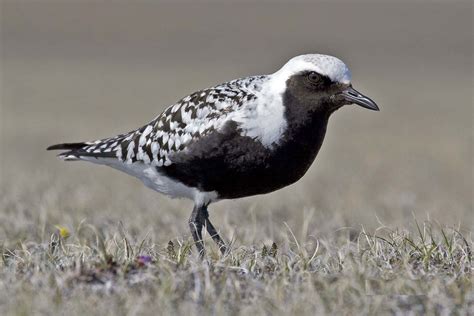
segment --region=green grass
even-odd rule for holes
[[[206,240],[208,252],[206,261],[199,261],[190,239],[174,239],[165,244],[157,244],[147,235],[139,237],[128,233],[124,223],[101,229],[83,222],[62,237],[58,229],[47,241],[23,240],[6,240],[1,247],[0,314],[28,315],[34,313],[125,315],[130,314],[249,314],[360,314],[403,314],[409,312],[416,314],[450,314],[465,315],[474,312],[472,233],[430,222],[419,223],[414,219],[414,232],[398,228],[381,227],[373,232],[340,229],[331,236],[316,237],[308,236],[303,240],[298,239],[288,225],[283,226],[285,237],[281,242],[254,245],[233,241],[231,253],[222,257],[207,235]]]

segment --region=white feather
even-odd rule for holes
[[[141,163],[127,164],[121,162],[115,159],[107,158],[79,157],[83,160],[89,161],[98,164],[103,164],[126,173],[139,179],[148,187],[154,190],[164,194],[172,198],[185,198],[193,200],[196,205],[205,205],[218,199],[217,193],[215,191],[207,192],[201,191],[196,188],[187,186],[164,175],[158,172],[156,168],[153,166]]]

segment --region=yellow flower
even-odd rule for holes
[[[68,238],[70,235],[70,233],[68,229],[64,227],[59,225],[55,225],[55,226],[58,230],[59,235],[64,239]]]

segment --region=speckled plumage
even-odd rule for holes
[[[189,143],[203,137],[216,130],[226,121],[230,114],[240,110],[244,110],[256,100],[262,84],[266,80],[266,76],[255,76],[231,81],[214,87],[198,91],[182,99],[173,105],[169,106],[165,111],[149,123],[138,129],[125,134],[88,143],[81,150],[66,153],[62,155],[65,159],[77,159],[88,156],[109,158],[114,157],[126,164],[141,162],[160,167],[169,165],[173,162],[167,156],[184,150]]]

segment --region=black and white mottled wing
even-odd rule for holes
[[[71,159],[85,157],[108,158],[115,158],[129,165],[137,161],[160,167],[169,165],[173,162],[169,159],[170,155],[184,150],[188,144],[208,135],[214,131],[219,130],[229,118],[230,114],[255,101],[265,76],[256,76],[231,81],[214,87],[196,92],[182,99],[175,104],[169,107],[161,114],[148,124],[136,130],[110,138],[103,139],[88,143],[79,150],[75,150],[62,154],[63,159]]]

